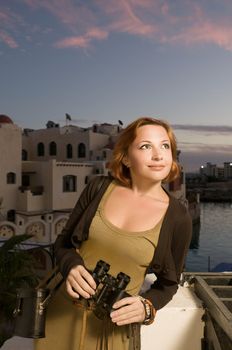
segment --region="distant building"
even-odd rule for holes
[[[217,167],[217,172],[219,181],[220,180],[224,180],[225,178],[224,171],[224,167]]]
[[[232,179],[232,162],[224,162],[224,178],[227,179]]]
[[[200,168],[199,173],[202,177],[203,176],[210,178],[214,178],[220,180],[227,180],[232,179],[232,162],[224,162],[224,166],[222,167],[220,167],[215,164],[213,164],[209,162],[207,162],[206,165],[202,165]]]
[[[201,166],[200,170],[200,174],[203,175],[205,175],[209,177],[217,177],[218,175],[218,169],[216,164],[213,164],[209,162],[208,163],[207,161],[206,166]]]

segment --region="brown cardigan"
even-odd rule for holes
[[[154,272],[157,278],[148,291],[141,295],[152,302],[156,310],[160,309],[168,303],[176,292],[178,287],[180,276],[183,269],[185,259],[189,246],[192,234],[192,222],[188,210],[178,200],[171,196],[170,197],[169,205],[164,218],[161,229],[157,247],[149,268],[149,272]],[[112,178],[108,177],[99,176],[95,178],[86,186],[76,204],[65,227],[55,241],[54,248],[55,256],[61,273],[65,279],[71,268],[77,265],[85,265],[81,257],[76,251],[76,248],[80,247],[82,241],[87,240],[90,225],[100,201],[106,189],[112,180]]]

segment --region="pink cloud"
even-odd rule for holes
[[[56,18],[65,26],[74,32],[79,32],[85,30],[89,28],[89,26],[94,26],[95,22],[95,16],[91,10],[86,6],[79,4],[78,6],[75,2],[71,0],[49,0],[51,1],[43,0],[22,0],[29,6],[35,10],[41,8],[49,12]]]
[[[4,22],[8,21],[9,17],[7,14],[2,11],[0,11],[0,19],[1,23],[3,20]]]
[[[55,45],[58,48],[88,48],[90,43],[90,40],[87,38],[80,36],[76,37],[71,37],[63,39],[57,42]]]
[[[188,45],[210,43],[215,44],[227,50],[232,51],[232,28],[225,25],[219,25],[213,24],[209,22],[205,22],[200,26],[194,26],[186,30],[186,31],[173,36],[169,41],[167,38],[167,41],[180,43]]]
[[[11,48],[15,48],[14,49],[18,47],[18,44],[17,43],[10,35],[3,31],[0,31],[0,40],[4,42],[5,44]]]
[[[48,11],[61,21],[74,35],[69,38],[62,39],[54,45],[58,47],[70,47],[87,47],[93,39],[100,40],[105,39],[110,33],[115,32],[128,33],[133,35],[146,36],[151,36],[154,31],[155,26],[145,22],[135,13],[134,8],[149,8],[152,4],[151,0],[132,0],[131,3],[127,0],[114,1],[104,0],[96,0],[95,5],[98,9],[97,14],[89,7],[83,5],[81,6],[74,5],[73,1],[69,0],[60,0],[59,2],[55,0],[45,1],[47,0],[24,0],[25,3],[35,10],[38,8],[42,8]],[[89,34],[93,27],[98,28],[99,34],[94,36]],[[104,34],[102,37],[102,31]]]
[[[126,33],[134,35],[142,36],[151,37],[157,27],[153,23],[149,23],[144,19],[142,15],[142,11],[150,9],[152,4],[151,0],[133,0],[129,1],[127,0],[123,0],[112,2],[105,0],[99,0],[98,4],[107,19],[106,22],[106,26],[110,32],[115,32]]]
[[[107,38],[108,37],[108,33],[98,28],[93,28],[86,32],[85,35],[73,37],[66,38],[59,41],[55,44],[56,47],[61,48],[66,48],[70,47],[77,48],[77,47],[82,48],[88,48],[90,45],[92,40],[103,40]]]
[[[108,36],[108,32],[99,28],[94,28],[90,29],[86,34],[86,37],[89,37],[91,39],[103,40],[107,38]]]
[[[54,46],[60,48],[78,47],[85,49],[89,47],[96,41],[106,40],[112,33],[126,33],[134,36],[146,38],[155,42],[164,44],[183,45],[214,44],[232,52],[232,29],[231,20],[229,15],[230,11],[224,11],[219,14],[212,11],[213,5],[208,8],[204,8],[204,3],[200,1],[184,0],[175,1],[171,0],[96,0],[87,3],[86,1],[76,2],[73,0],[21,0],[25,5],[30,7],[32,11],[42,10],[51,14],[61,25],[65,32],[64,38],[57,40]],[[25,27],[23,20],[18,15],[0,9],[0,31],[1,29],[1,22],[5,24],[6,28],[2,29],[1,39],[6,43],[12,47],[17,47],[17,43],[14,39],[14,30],[19,32],[23,25]],[[221,0],[225,10],[231,4],[225,0]],[[28,32],[24,34],[27,39],[29,32],[29,25],[27,25]],[[50,32],[56,33],[54,28],[50,28]],[[43,34],[40,24],[37,33],[40,31]]]
[[[170,11],[167,15],[169,20],[169,23],[173,24],[168,28],[161,28],[160,33],[161,33],[160,42],[184,45],[213,44],[221,47],[227,50],[232,51],[232,28],[231,21],[224,14],[224,18],[218,17],[212,18],[198,4],[193,4],[190,11],[183,17],[175,15],[170,14]],[[173,31],[170,33],[171,29]]]
[[[24,22],[20,15],[12,11],[8,8],[0,8],[0,40],[6,45],[11,48],[18,48],[19,46],[17,42],[14,37],[18,33],[19,29],[23,27],[24,26]]]

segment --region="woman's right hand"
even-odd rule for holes
[[[81,296],[86,299],[90,298],[91,296],[95,294],[96,284],[91,274],[87,271],[85,267],[81,265],[77,265],[71,269],[67,277],[66,282],[66,289],[68,294],[73,298],[78,298]]]

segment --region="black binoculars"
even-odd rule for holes
[[[59,288],[63,281],[61,278],[52,289],[46,288],[22,288],[18,290],[17,295],[16,306],[14,311],[15,323],[14,335],[29,338],[41,338],[45,337],[46,310],[49,302],[55,291]],[[117,276],[116,278],[108,274],[110,267],[110,265],[100,259],[96,265],[92,273],[92,274],[97,286],[96,292],[92,299],[94,306],[93,313],[100,319],[102,319],[111,313],[113,304],[117,301],[127,296],[131,296],[124,291],[130,280],[129,276],[121,272]],[[56,273],[49,278],[49,282],[53,277],[57,277]]]
[[[100,319],[102,319],[109,315],[113,309],[113,305],[116,301],[120,300],[125,297],[130,296],[125,290],[125,289],[130,281],[130,277],[122,272],[118,273],[117,277],[114,277],[108,273],[109,269],[110,269],[110,265],[100,259],[97,263],[92,275],[97,285],[96,293],[93,295],[92,299],[94,304],[93,311],[96,316]]]

